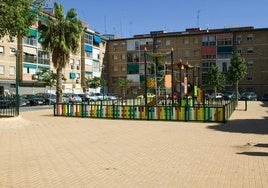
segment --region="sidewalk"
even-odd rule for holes
[[[52,109],[29,112],[23,112],[19,117],[7,119],[0,119],[0,187],[21,187],[25,188],[40,187],[60,187],[93,187],[102,188],[110,187],[147,188],[192,187],[197,188],[202,187],[206,188],[233,187],[264,188],[268,186],[268,103],[256,102],[248,102],[248,108],[246,112],[241,101],[237,109],[233,114],[228,122],[224,124],[210,123],[147,121],[107,120],[98,119],[53,117]]]

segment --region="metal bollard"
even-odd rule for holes
[[[245,111],[247,111],[247,100],[245,100]]]

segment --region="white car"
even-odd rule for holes
[[[72,93],[64,93],[62,97],[62,102],[65,103],[82,103],[82,99],[79,95],[78,97],[78,94]]]

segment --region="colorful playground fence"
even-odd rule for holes
[[[222,105],[207,105],[183,106],[173,106],[169,105],[157,106],[152,106],[119,104],[85,103],[62,103],[54,105],[54,116],[80,117],[97,118],[119,119],[138,120],[151,120],[174,121],[191,121],[214,122],[226,122],[229,118],[235,109],[236,105],[235,101],[231,101]]]

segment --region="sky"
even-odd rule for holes
[[[152,31],[159,31],[164,30],[168,32],[172,32],[183,31],[187,28],[215,29],[229,27],[237,27],[252,26],[255,28],[268,28],[268,0],[191,0],[118,0],[49,0],[48,7],[53,7],[55,1],[62,4],[66,12],[72,8],[75,8],[79,18],[88,23],[90,29],[94,30],[102,34],[114,34],[124,38],[133,37],[133,35],[144,34],[148,34]]]

